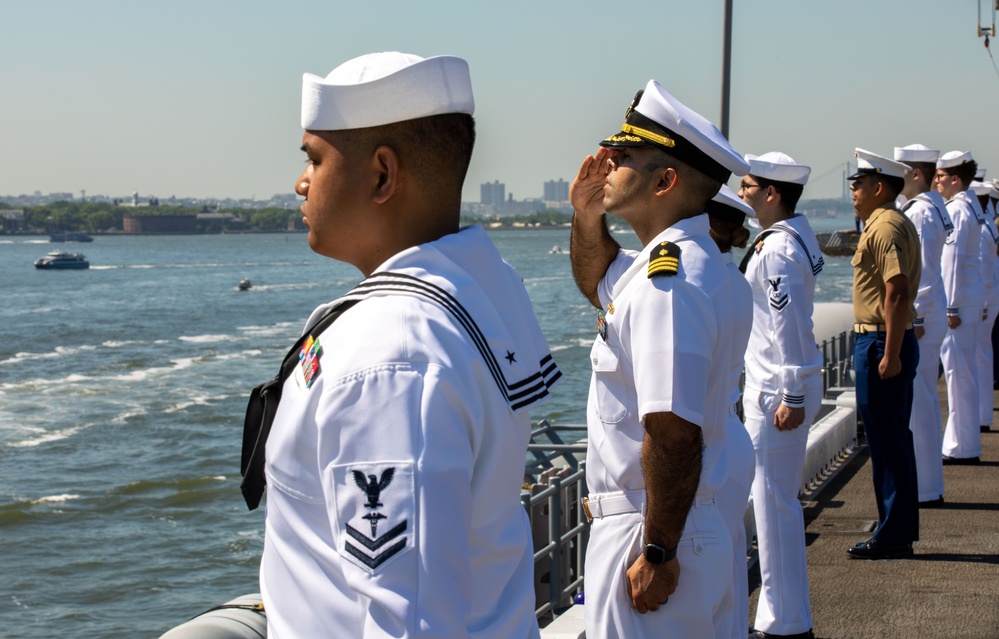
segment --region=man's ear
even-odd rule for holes
[[[666,168],[659,171],[659,178],[655,186],[655,190],[657,197],[665,194],[676,187],[678,176],[674,168]]]
[[[393,196],[400,183],[400,163],[398,155],[395,150],[388,146],[382,145],[375,149],[370,160],[371,167],[376,179],[371,199],[378,204],[384,204]]]

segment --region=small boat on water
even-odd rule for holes
[[[558,245],[554,245],[550,250],[549,253],[552,254],[563,254],[567,252]]]
[[[860,233],[853,229],[846,229],[829,232],[821,232],[816,234],[816,238],[819,244],[820,250],[825,254],[831,256],[850,256],[855,253],[859,243]]]
[[[35,261],[34,264],[37,269],[56,270],[73,270],[88,269],[90,265],[82,253],[74,253],[54,251]]]
[[[50,234],[50,242],[92,242],[93,238],[85,232],[67,232],[65,233],[60,233]]]
[[[245,278],[240,280],[237,287],[239,291],[246,291],[252,288],[252,283],[250,279]]]

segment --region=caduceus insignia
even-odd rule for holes
[[[382,474],[380,480],[373,474],[368,475],[366,479],[362,472],[357,470],[352,471],[356,485],[367,495],[367,508],[375,509],[383,505],[379,500],[380,494],[391,482],[394,475],[395,467],[384,470]]]

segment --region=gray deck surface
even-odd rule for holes
[[[913,559],[869,561],[849,559],[846,550],[851,544],[868,538],[877,517],[869,459],[861,428],[861,448],[805,507],[808,567],[815,636],[822,639],[889,639],[895,637],[941,639],[999,639],[999,430],[999,415],[990,433],[982,433],[983,459],[979,466],[945,466],[945,504],[940,508],[920,510],[920,536]],[[751,576],[750,611],[755,611],[759,577],[757,569]],[[941,382],[940,391],[946,421],[946,392]],[[999,392],[993,405],[999,407]]]

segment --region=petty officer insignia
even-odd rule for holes
[[[652,249],[648,266],[648,278],[664,275],[675,275],[678,273],[681,251],[680,247],[668,241],[662,241]]]
[[[412,547],[411,535],[405,534],[415,527],[415,501],[412,489],[412,464],[403,462],[373,462],[336,466],[333,470],[337,506],[343,527],[339,548],[342,555],[356,565],[370,573],[376,572],[392,559],[399,556]]]

